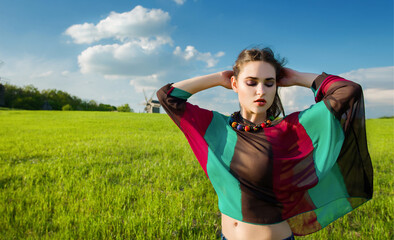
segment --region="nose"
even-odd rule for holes
[[[260,96],[264,95],[265,91],[264,90],[264,84],[260,83],[256,85],[256,93],[259,97]]]

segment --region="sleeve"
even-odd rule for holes
[[[208,145],[204,137],[205,134],[213,118],[213,112],[206,109],[201,108],[196,105],[191,104],[187,102],[187,99],[193,95],[181,89],[173,87],[172,84],[167,84],[156,93],[161,105],[169,116],[185,135],[194,153],[207,176],[208,176],[206,168],[208,153]]]
[[[343,131],[343,141],[337,161],[340,170],[350,196],[356,196],[363,197],[368,199],[372,198],[373,190],[373,170],[370,156],[368,150],[366,135],[365,117],[363,93],[360,85],[340,77],[324,73],[315,80],[315,85],[319,86],[315,94],[315,101],[323,101],[328,110],[337,118]]]
[[[324,127],[329,131],[320,130],[319,132],[324,133],[320,136],[317,136],[318,140],[315,140],[318,144],[331,137],[331,141],[337,141],[338,146],[334,151],[339,151],[337,162],[341,168],[348,171],[343,175],[346,183],[347,178],[354,180],[359,179],[361,185],[365,186],[366,192],[356,194],[362,194],[371,198],[372,194],[373,177],[372,172],[372,165],[367,145],[365,119],[363,94],[361,86],[358,84],[335,75],[328,75],[323,72],[314,82],[312,89],[315,93],[315,97],[316,105],[324,103],[322,109],[312,113],[314,124],[318,128]],[[325,123],[325,126],[316,123]]]
[[[313,145],[313,160],[315,172],[318,181],[316,185],[307,191],[309,196],[315,206],[315,210],[311,213],[317,220],[322,229],[331,222],[356,208],[372,198],[373,188],[373,171],[370,156],[368,152],[366,136],[364,106],[362,89],[360,85],[340,77],[323,73],[315,79],[312,85],[312,90],[315,94],[316,104],[298,114],[299,122],[305,130]],[[305,219],[304,224],[298,225],[305,229]],[[296,220],[290,225],[297,226]],[[292,219],[297,220],[298,216]]]
[[[304,128],[314,144],[315,163],[318,173],[322,174],[332,167],[337,161],[341,162],[341,158],[348,159],[363,159],[363,163],[371,169],[370,158],[367,148],[363,95],[361,86],[358,84],[335,75],[330,75],[323,73],[314,80],[312,86],[312,90],[315,94],[315,98],[316,104],[312,105],[309,109],[302,111],[299,115],[299,121]],[[372,184],[372,173],[368,173],[365,177],[366,183]],[[353,161],[347,160],[348,163]]]

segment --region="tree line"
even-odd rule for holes
[[[133,109],[130,108],[128,104],[116,107],[108,104],[98,103],[93,100],[83,100],[64,91],[53,89],[49,89],[40,91],[32,85],[28,85],[23,87],[20,87],[5,83],[4,85],[0,84],[0,103],[1,107],[30,110],[69,110],[92,111],[114,111],[133,112]]]

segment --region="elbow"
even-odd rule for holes
[[[164,86],[157,91],[156,94],[158,101],[162,104],[164,103],[166,98],[167,98],[168,93],[171,89],[171,84],[168,84]]]
[[[361,85],[358,84],[353,82],[352,86],[351,87],[351,91],[350,95],[355,99],[360,99],[360,98],[362,95],[362,89]]]

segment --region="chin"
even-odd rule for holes
[[[267,110],[268,109],[264,109],[258,108],[259,109],[254,109],[249,112],[251,112],[258,115],[263,114],[265,114]]]

